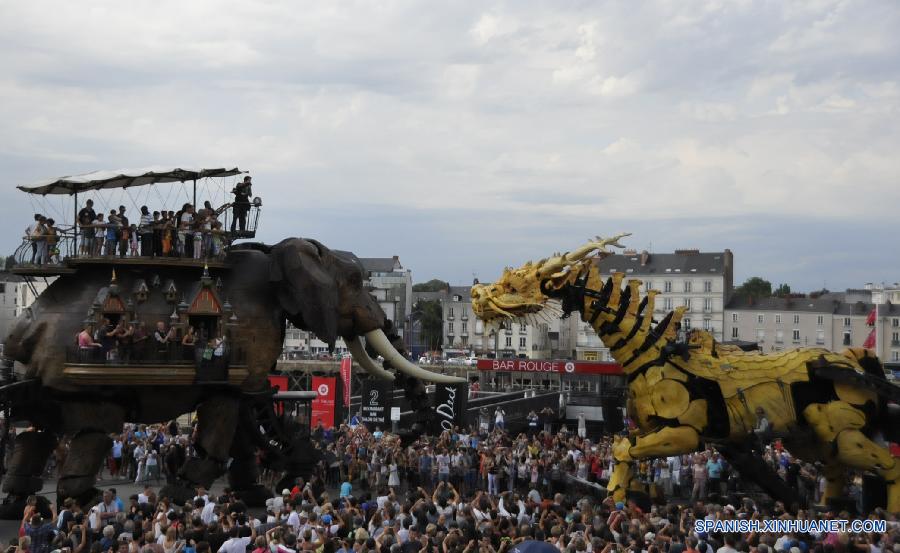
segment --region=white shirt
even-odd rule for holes
[[[251,538],[249,537],[231,538],[223,543],[223,544],[218,551],[220,553],[245,553],[247,545],[251,544]]]
[[[145,494],[143,492],[138,494],[138,503],[140,504],[144,504],[149,503],[149,497]]]
[[[293,528],[296,535],[300,535],[299,528],[300,530],[300,519],[299,515],[297,511],[292,511],[288,517],[287,522]]]
[[[215,521],[216,518],[214,514],[215,504],[211,502],[207,502],[202,509],[200,517],[204,524],[210,524]]]

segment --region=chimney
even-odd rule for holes
[[[642,250],[640,258],[640,262],[641,266],[646,266],[649,261],[650,257],[650,253],[646,250]]]
[[[693,255],[698,254],[700,253],[699,249],[676,249],[674,253],[677,255]]]
[[[622,252],[623,254],[624,255],[634,255],[638,252],[634,249],[626,249]]]

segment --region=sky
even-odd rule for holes
[[[29,198],[14,186],[92,170],[152,166],[237,166],[250,172],[265,205],[258,238],[271,243],[289,236],[311,237],[366,258],[398,255],[417,282],[437,277],[457,285],[497,278],[504,267],[576,247],[591,237],[629,230],[628,246],[662,253],[678,248],[734,251],[736,282],[757,275],[799,290],[858,288],[866,282],[900,282],[898,220],[900,189],[900,4],[888,1],[692,1],[326,2],[195,0],[190,1],[0,1],[0,251],[13,252],[32,212],[69,216],[71,198]],[[101,197],[100,206],[130,200],[177,209],[186,191],[177,186]],[[213,183],[219,198],[230,183]]]

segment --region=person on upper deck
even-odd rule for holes
[[[79,250],[79,255],[91,255],[94,241],[94,229],[93,224],[96,214],[93,208],[93,201],[88,199],[84,207],[78,213],[77,222],[81,229],[82,240]]]
[[[235,196],[233,204],[233,217],[231,225],[231,232],[234,233],[237,224],[241,232],[246,230],[246,221],[247,215],[250,209],[250,198],[252,194],[251,176],[245,176],[244,180],[235,187],[232,192]]]

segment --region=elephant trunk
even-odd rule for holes
[[[365,335],[367,342],[376,351],[389,363],[399,371],[411,377],[426,381],[443,384],[464,383],[466,379],[436,373],[422,369],[409,361],[396,350],[382,330],[378,329],[366,333]]]

